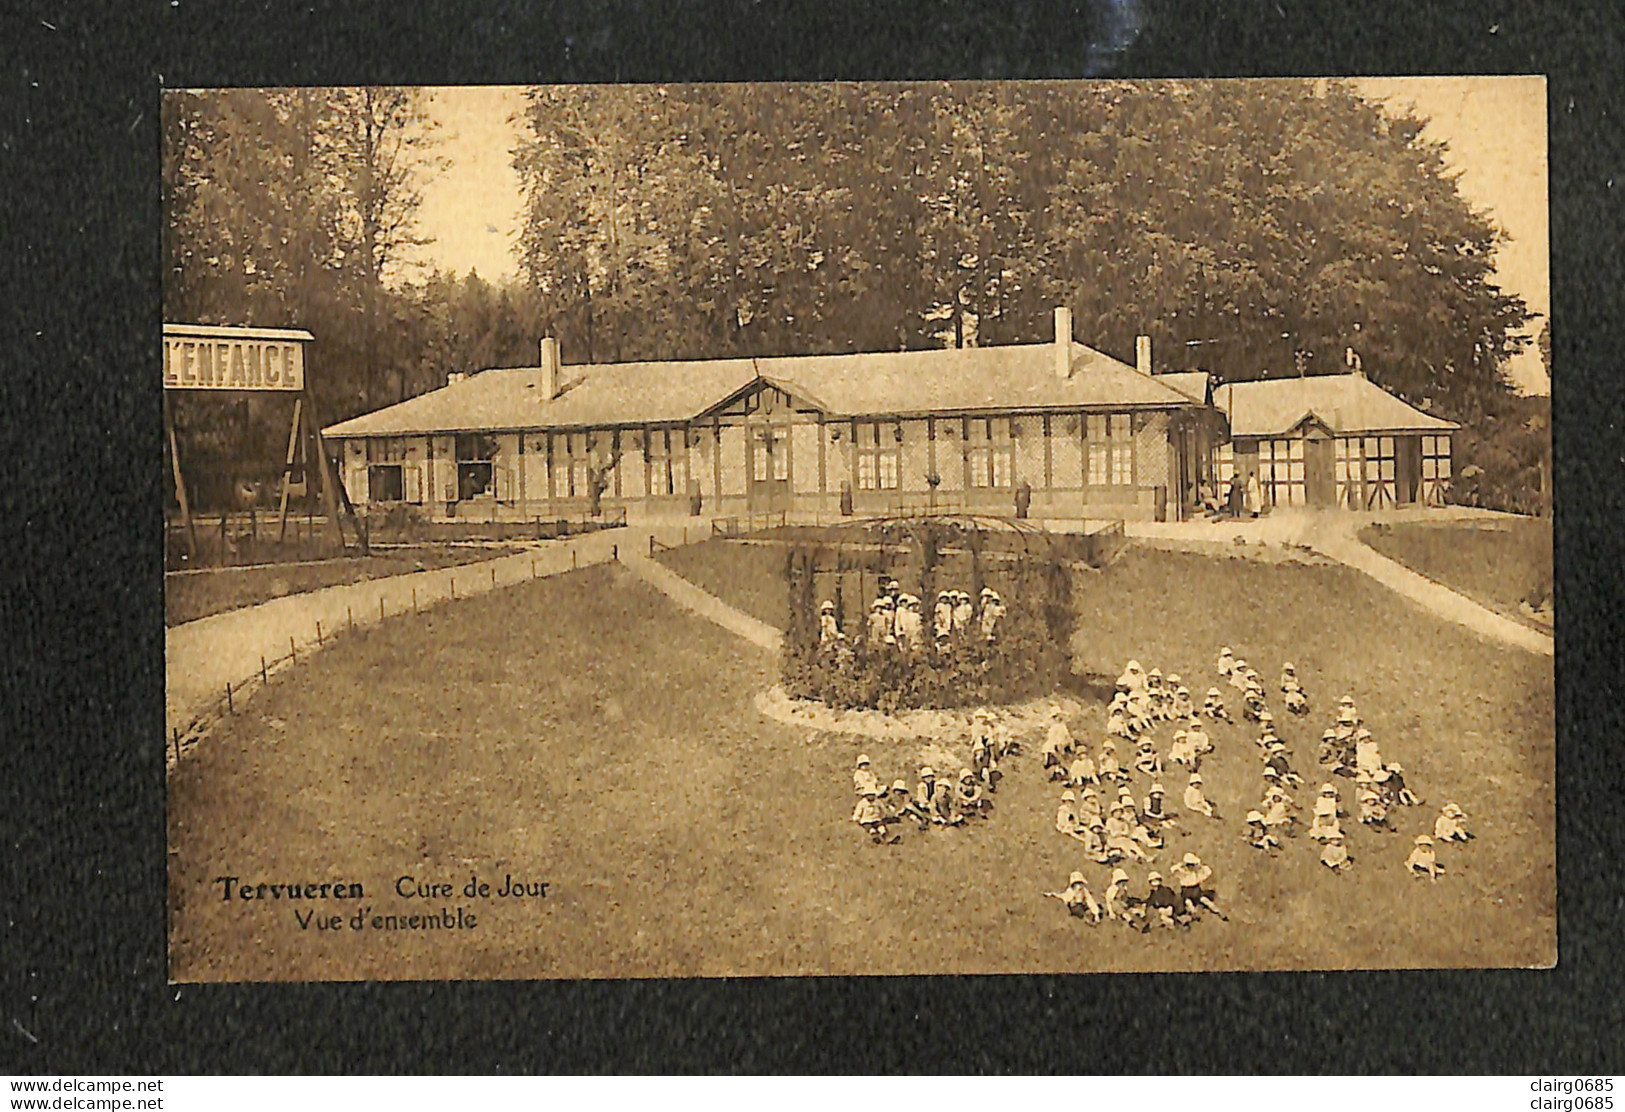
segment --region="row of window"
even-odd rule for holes
[[[1390,436],[1338,437],[1332,440],[1333,476],[1336,504],[1350,508],[1374,508],[1397,505],[1398,448],[1396,438]],[[1259,441],[1257,447],[1257,473],[1262,495],[1269,504],[1299,506],[1307,503],[1306,443],[1301,437]],[[1421,441],[1421,474],[1417,499],[1428,504],[1442,504],[1451,474],[1451,441],[1449,436],[1422,436]],[[1227,443],[1215,450],[1215,469],[1220,493],[1226,492],[1235,475],[1234,448]]]
[[[1022,421],[1010,418],[964,418],[954,430],[963,437],[967,481],[971,488],[1012,488],[1015,482],[1015,442],[1022,430]],[[1125,414],[1089,414],[1076,428],[1085,438],[1085,479],[1089,486],[1132,486],[1135,481],[1132,416]],[[610,433],[563,432],[528,435],[522,447],[548,454],[556,497],[589,497],[592,467],[607,461],[598,438]],[[857,487],[862,490],[896,490],[901,486],[902,425],[896,421],[852,422]],[[683,429],[655,429],[620,433],[620,450],[641,451],[648,464],[648,494],[677,495],[686,492],[689,477],[688,446]],[[779,428],[753,432],[750,448],[750,473],[754,482],[788,481],[790,469],[789,437]],[[451,446],[458,465],[493,462],[499,450],[496,437],[485,434],[456,434]],[[373,465],[388,465],[407,460],[410,438],[367,438],[367,462]],[[412,482],[411,469],[396,468],[378,473],[372,489],[392,494]],[[490,478],[476,486],[489,488]]]
[[[1019,421],[1007,418],[965,419],[962,426],[967,482],[972,489],[1011,488],[1015,482],[1015,445],[1019,431]],[[1135,460],[1131,414],[1088,414],[1079,431],[1084,434],[1086,455],[1085,480],[1088,486],[1133,486],[1135,482]],[[858,490],[891,490],[900,488],[902,427],[896,422],[853,422]]]

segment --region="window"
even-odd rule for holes
[[[687,450],[685,429],[654,429],[647,431],[645,441],[647,450],[649,494],[653,496],[667,496],[687,494]]]
[[[1343,437],[1334,440],[1334,477],[1337,505],[1344,508],[1357,509],[1363,507],[1363,458],[1360,439]]]
[[[1134,486],[1135,477],[1132,415],[1127,413],[1091,414],[1086,417],[1085,431],[1087,446],[1087,484],[1091,486]]]
[[[900,475],[900,426],[895,422],[855,422],[854,427],[858,488],[865,490],[898,490]],[[787,477],[787,470],[782,474],[777,470],[782,464],[776,458],[773,462],[775,477]],[[784,457],[783,464],[787,466],[787,454],[779,452]]]
[[[1397,501],[1395,444],[1394,437],[1369,437],[1362,437],[1364,491],[1363,504],[1366,509],[1395,505]]]
[[[1231,442],[1216,447],[1214,459],[1217,498],[1225,498],[1228,494],[1230,486],[1235,476],[1234,447]]]
[[[966,422],[966,455],[969,472],[970,486],[974,488],[1013,488],[1013,459],[1014,447],[1010,419],[974,418]]]
[[[1289,505],[1300,506],[1305,504],[1305,441],[1300,437],[1260,441],[1258,448],[1258,461],[1260,485],[1271,504],[1278,506]]]
[[[1447,435],[1421,437],[1421,485],[1419,493],[1420,499],[1426,505],[1443,505],[1451,477],[1451,438]]]
[[[404,500],[405,490],[402,464],[371,464],[368,469],[369,502],[399,502]]]
[[[404,501],[406,496],[406,483],[403,463],[407,455],[407,439],[399,437],[375,437],[366,439],[367,479],[367,500],[375,503]]]
[[[591,493],[589,485],[589,461],[586,433],[560,433],[551,435],[549,447],[553,480],[553,498],[589,498]]]
[[[492,492],[494,475],[492,462],[497,452],[496,438],[480,434],[457,434],[455,438],[455,449],[459,500],[468,500]]]

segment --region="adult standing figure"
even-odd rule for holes
[[[1261,489],[1256,471],[1248,475],[1246,486],[1246,506],[1248,514],[1255,519],[1262,510],[1262,500]]]

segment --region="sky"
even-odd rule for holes
[[[1550,308],[1545,78],[1539,77],[1417,77],[1359,79],[1361,92],[1401,110],[1410,108],[1430,120],[1424,136],[1448,143],[1447,162],[1460,173],[1459,189],[1474,207],[1488,212],[1509,237],[1498,253],[1497,268],[1503,288],[1521,295],[1540,317],[1528,332],[1535,336]],[[521,132],[515,115],[524,105],[519,87],[444,87],[431,90],[431,112],[441,127],[438,151],[450,164],[424,185],[418,229],[435,241],[420,252],[425,262],[462,275],[472,269],[491,282],[518,274],[513,250],[521,220],[522,194],[510,157]],[[1549,393],[1549,382],[1534,344],[1508,367],[1513,382],[1525,393]]]

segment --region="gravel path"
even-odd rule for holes
[[[1159,523],[1128,523],[1127,534],[1164,545],[1177,546],[1184,544],[1201,551],[1212,551],[1215,544],[1229,542],[1237,555],[1248,555],[1248,545],[1263,546],[1262,551],[1296,545],[1358,570],[1435,615],[1468,628],[1482,636],[1532,653],[1553,656],[1553,637],[1494,612],[1471,599],[1392,560],[1357,539],[1358,530],[1374,522],[1492,518],[1499,515],[1486,511],[1454,507],[1441,510],[1407,511],[1367,514],[1340,511],[1286,512],[1246,521]],[[1234,544],[1236,537],[1247,543]]]
[[[624,554],[622,562],[626,568],[666,595],[684,609],[709,620],[766,650],[778,652],[783,637],[780,631],[728,604],[648,557],[645,550]]]
[[[523,552],[486,561],[347,584],[290,596],[173,626],[166,631],[166,716],[169,759],[175,759],[177,737],[181,748],[205,732],[211,721],[227,710],[226,685],[233,687],[233,706],[239,706],[259,683],[263,659],[268,674],[324,648],[335,632],[374,623],[396,615],[601,562],[633,552],[647,553],[649,535],[668,542],[678,539],[682,525],[660,525],[602,531],[566,540],[533,543]]]

